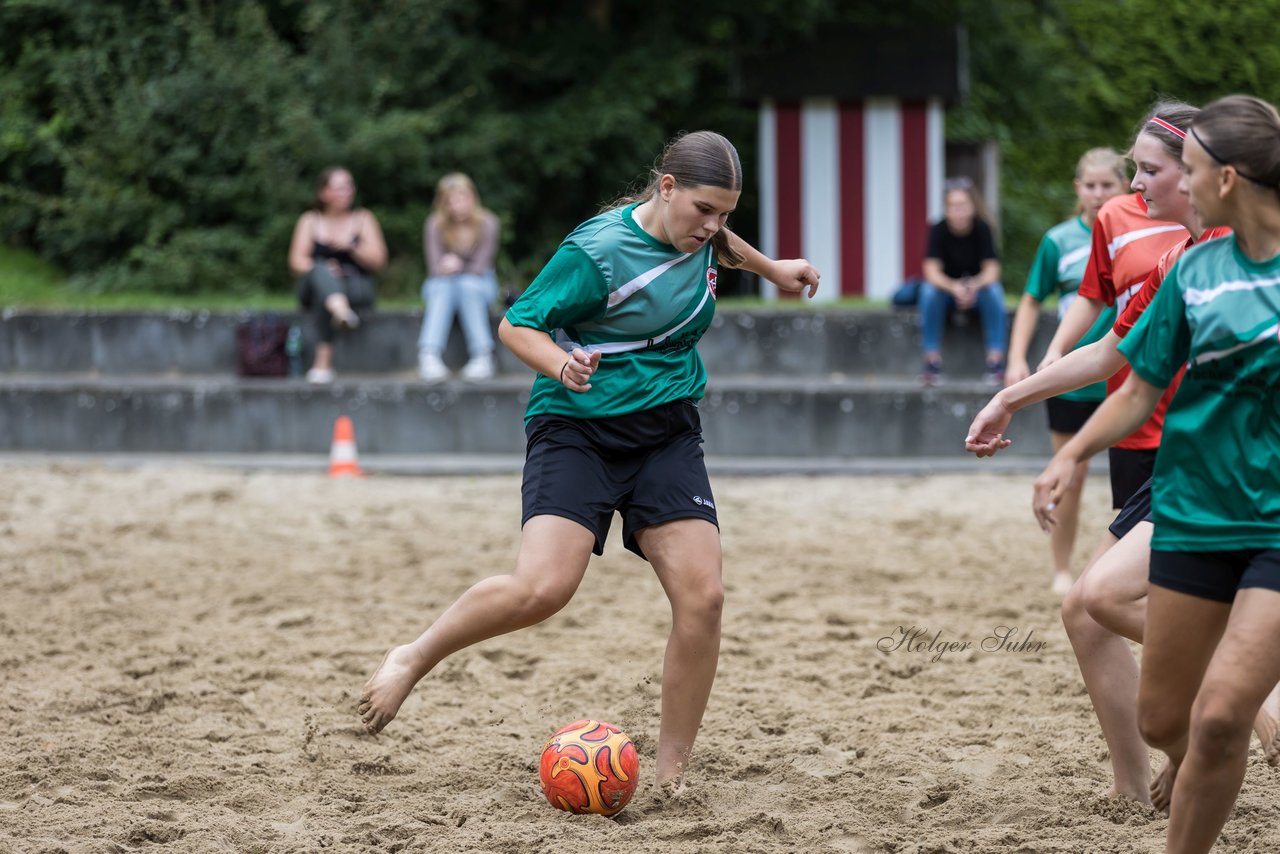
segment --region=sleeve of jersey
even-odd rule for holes
[[[1174,265],[1146,311],[1142,313],[1130,333],[1119,345],[1119,349],[1139,376],[1153,385],[1164,388],[1171,383],[1186,360],[1190,349],[1190,331],[1186,316],[1186,308],[1177,279],[1178,268]]]
[[[1046,235],[1041,242],[1029,273],[1025,289],[1025,293],[1031,296],[1039,302],[1044,302],[1055,290],[1057,283],[1057,270],[1060,258],[1057,244]]]
[[[530,327],[546,332],[599,317],[608,306],[608,290],[602,274],[590,257],[579,247],[573,244],[563,244],[538,275],[506,313],[505,317],[511,325]]]
[[[1141,288],[1129,301],[1113,326],[1113,330],[1118,337],[1125,338],[1132,330],[1134,326],[1153,301],[1161,286],[1164,276],[1163,270],[1159,266],[1148,275]]]
[[[1085,272],[1078,290],[1080,296],[1100,301],[1111,307],[1115,301],[1115,290],[1112,275],[1111,259],[1107,232],[1102,222],[1097,220],[1094,225],[1091,236],[1091,249]]]

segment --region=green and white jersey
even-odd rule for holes
[[[1091,248],[1091,231],[1079,215],[1050,228],[1043,237],[1029,273],[1025,292],[1043,304],[1055,292],[1059,293],[1058,314],[1060,321],[1074,300],[1086,268]],[[1108,305],[1073,350],[1101,340],[1110,329],[1116,320],[1116,308]],[[1059,395],[1061,399],[1079,401],[1102,401],[1106,395],[1106,383],[1103,381]]]
[[[587,393],[570,392],[555,377],[536,377],[525,417],[548,413],[580,418],[603,418],[638,412],[681,399],[701,399],[707,376],[696,347],[714,315],[717,266],[710,241],[694,253],[684,253],[648,234],[633,218],[634,205],[604,212],[578,226],[506,314],[511,325],[531,327],[549,333],[566,352],[576,347],[603,355]]]
[[[1169,272],[1155,298],[1119,348],[1141,378],[1165,388],[1185,362],[1187,370],[1168,410],[1155,466],[1153,492],[1153,548],[1170,551],[1210,551],[1280,547],[1280,255],[1260,264],[1242,254],[1234,235],[1191,247]]]

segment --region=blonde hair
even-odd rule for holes
[[[444,175],[437,184],[429,220],[440,228],[444,247],[451,252],[465,253],[472,250],[479,240],[486,220],[492,215],[481,204],[478,192],[473,181],[465,173],[455,172]],[[463,221],[454,220],[445,210],[447,195],[457,190],[465,190],[471,195],[475,203],[469,216]]]
[[[1092,169],[1102,169],[1112,171],[1119,180],[1122,186],[1128,185],[1129,179],[1126,160],[1123,156],[1110,147],[1097,147],[1088,150],[1081,156],[1076,165],[1075,180],[1081,180],[1086,171]],[[1074,212],[1077,216],[1083,213],[1084,207],[1082,202],[1077,199]]]

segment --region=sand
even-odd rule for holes
[[[518,477],[329,479],[318,475],[34,462],[0,467],[0,852],[620,851],[1075,852],[1162,851],[1166,818],[1098,796],[1110,783],[1105,751],[1049,591],[1047,541],[1030,520],[1027,476],[717,479],[728,593],[721,664],[684,798],[664,801],[652,784],[661,659],[670,614],[649,566],[623,550],[616,531],[570,606],[542,626],[464,650],[422,683],[381,737],[363,735],[353,711],[360,688],[388,645],[410,639],[471,582],[510,567],[518,539]],[[633,801],[617,819],[567,816],[541,800],[535,768],[541,744],[556,727],[585,716],[621,724],[640,749],[643,780]],[[1280,772],[1265,765],[1254,745],[1241,798],[1217,851],[1280,851]],[[1104,483],[1093,480],[1086,495],[1085,531],[1097,532],[1107,518]],[[890,647],[914,626],[933,652]],[[981,647],[1003,625],[1017,630],[1000,651]]]

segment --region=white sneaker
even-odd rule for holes
[[[461,371],[461,378],[468,380],[484,380],[493,378],[495,374],[493,359],[491,354],[485,354],[471,358]]]
[[[438,382],[448,377],[448,369],[438,355],[427,353],[419,355],[419,377],[426,382]]]
[[[308,383],[321,385],[330,384],[334,381],[334,372],[330,369],[311,368],[306,375],[306,379]]]

